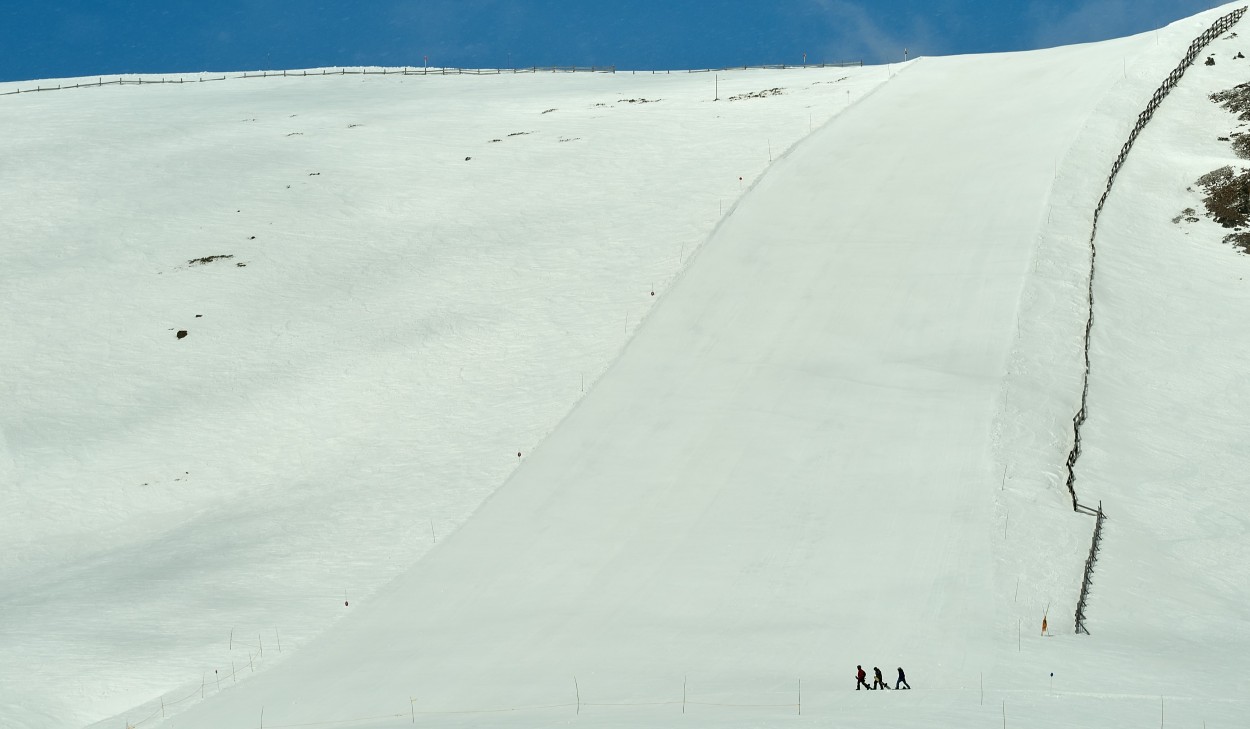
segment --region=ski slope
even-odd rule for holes
[[[1071,616],[1093,520],[1072,512],[1061,471],[1079,398],[1089,223],[1112,160],[1145,102],[1190,42],[1229,5],[1135,38],[1028,53],[921,59],[899,68],[775,75],[786,95],[708,103],[692,77],[502,79],[406,145],[349,145],[322,108],[324,143],[288,160],[279,177],[312,188],[317,170],[397,181],[432,148],[431,175],[461,197],[411,208],[394,192],[371,204],[354,183],[312,193],[292,207],[279,186],[256,191],[279,247],[186,290],[249,325],[218,326],[192,362],[167,354],[200,338],[146,340],[95,373],[100,349],[46,337],[70,312],[36,308],[39,284],[75,291],[105,319],[121,307],[130,325],[175,295],[145,278],[106,284],[82,262],[114,267],[163,250],[169,232],[137,225],[146,242],[6,254],[27,265],[3,311],[41,311],[37,326],[10,314],[4,329],[24,334],[25,349],[5,362],[7,398],[26,406],[4,420],[10,470],[24,490],[6,490],[10,529],[5,605],[19,617],[0,680],[34,700],[0,702],[18,726],[157,724],[188,728],[238,726],[786,726],[806,721],[873,726],[1151,726],[1155,720],[1234,727],[1247,713],[1246,581],[1231,567],[1246,550],[1241,437],[1248,393],[1237,375],[1247,337],[1240,317],[1249,259],[1218,243],[1223,231],[1208,220],[1185,229],[1168,221],[1197,200],[1193,179],[1235,159],[1222,141],[1236,121],[1205,98],[1250,74],[1237,37],[1215,41],[1216,66],[1194,66],[1138,142],[1100,222],[1090,415],[1077,485],[1084,501],[1103,500],[1111,517],[1091,603],[1090,636],[1072,636]],[[181,445],[186,460],[197,437],[235,453],[253,442],[251,460],[198,456],[213,485],[172,486],[163,509],[151,491],[83,487],[70,476],[127,468],[158,444]],[[531,157],[446,149],[482,105],[510,121],[571,125],[546,108],[579,107],[582,125],[555,129]],[[305,634],[283,655],[217,688],[208,637],[247,620],[248,661],[280,620],[297,621]],[[47,416],[59,382],[94,371],[79,432]],[[337,116],[367,95],[398,130],[393,88],[342,81],[323,87]],[[223,84],[205,109],[239,93],[277,119],[305,93],[299,81],[276,82],[264,95]],[[914,692],[852,694],[854,665],[906,668]],[[764,134],[787,153],[747,168],[739,201],[729,149]],[[160,524],[161,537],[101,537],[108,549],[83,548],[84,536],[104,517],[122,531]],[[167,257],[189,259],[226,225],[199,211],[182,219],[198,246]],[[600,157],[556,161],[559,139],[596,134]],[[606,108],[591,101],[617,85],[667,101]],[[86,635],[114,666],[83,681],[80,701],[65,699],[69,674],[94,675]],[[118,435],[118,404],[147,393],[152,409]],[[568,181],[595,200],[561,210],[552,198]],[[174,409],[217,366],[220,387]],[[413,508],[442,508],[437,543]],[[161,600],[136,621],[126,590]],[[620,176],[619,198],[582,188]],[[145,619],[168,624],[166,635],[135,637]],[[264,278],[228,287],[223,277],[257,269]],[[71,115],[59,99],[39,99],[38,112]],[[210,175],[223,204],[237,183]],[[470,214],[452,212],[478,194],[490,201]],[[443,93],[455,99],[473,79],[451,79]],[[120,374],[143,375],[133,392],[114,384]],[[257,394],[234,403],[222,394],[245,385]],[[441,482],[433,494],[410,495],[421,480]],[[365,584],[344,606],[337,586]],[[44,650],[43,669],[17,658]],[[76,332],[104,340],[99,321]],[[269,139],[246,162],[269,159]],[[532,262],[552,235],[546,266]],[[459,171],[485,159],[487,175]],[[125,601],[100,613],[99,597]],[[200,645],[185,635],[205,622]]]
[[[888,67],[668,75],[342,76],[255,79],[56,91],[2,97],[0,120],[9,146],[0,165],[0,332],[0,434],[0,607],[0,664],[0,726],[81,727],[173,693],[196,694],[205,672],[261,669],[291,655],[369,596],[454,531],[595,383],[720,218],[786,147],[890,78]]]

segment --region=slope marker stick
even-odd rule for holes
[[[576,714],[580,715],[580,691],[576,677],[574,676],[575,689],[576,701],[577,701],[576,708]]]

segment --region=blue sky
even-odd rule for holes
[[[193,2],[181,0],[0,0],[0,81],[115,74],[300,68],[345,65],[421,65],[428,55],[430,65],[485,67],[549,65],[614,65],[620,68],[702,68],[754,64],[808,62],[855,60],[883,62],[901,59],[906,47],[913,56],[1019,50],[1104,39],[1149,30],[1223,3],[1206,0],[837,0],[548,0],[358,0],[350,1],[224,0]]]

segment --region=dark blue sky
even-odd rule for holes
[[[901,59],[906,47],[913,56],[1019,50],[1110,38],[1148,30],[1223,3],[1206,0],[765,0],[692,1],[688,0],[360,0],[349,1],[225,0],[194,2],[177,0],[0,0],[0,81],[115,74],[300,68],[345,65],[421,65],[426,55],[431,65],[482,67],[549,65],[615,65],[619,68],[700,68],[755,64],[811,62],[851,60],[882,62]]]

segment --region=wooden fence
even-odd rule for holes
[[[1096,235],[1100,217],[1115,181],[1140,133],[1151,120],[1165,98],[1173,90],[1204,48],[1212,41],[1227,31],[1242,18],[1248,8],[1243,6],[1219,18],[1205,31],[1192,41],[1185,56],[1159,86],[1141,113],[1112,165],[1104,190],[1095,208],[1089,241],[1090,254],[1087,293],[1087,318],[1083,342],[1084,354],[1084,368],[1080,406],[1073,419],[1074,442],[1067,458],[1067,484],[1074,511],[1096,516],[1096,525],[1090,555],[1087,559],[1081,591],[1076,611],[1076,633],[1089,634],[1084,624],[1086,603],[1093,568],[1100,542],[1102,525],[1105,517],[1100,504],[1096,511],[1079,503],[1075,487],[1075,466],[1081,454],[1081,428],[1087,419],[1089,390],[1091,333],[1094,320],[1094,285],[1096,254]]]
[[[96,81],[79,81],[73,84],[61,83],[55,85],[38,83],[33,87],[21,88],[0,92],[0,96],[49,91],[99,87],[111,85],[141,85],[199,83],[211,81],[224,81],[228,79],[314,77],[345,75],[392,75],[415,76],[442,75],[471,75],[475,76],[511,74],[564,73],[650,74],[700,73],[727,71],[862,67],[863,61],[847,61],[843,62],[815,64],[742,66],[712,69],[662,70],[640,70],[618,71],[615,66],[562,66],[492,69],[447,68],[439,67],[366,67],[248,72],[216,75],[179,75],[167,78],[135,76],[130,78],[122,76],[108,79],[99,76]]]

